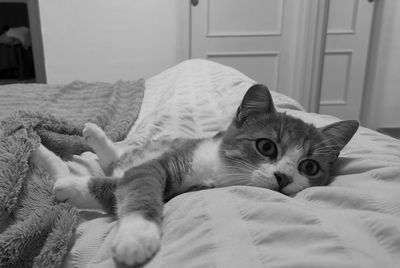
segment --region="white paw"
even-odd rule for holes
[[[97,209],[102,207],[98,201],[91,195],[88,188],[88,184],[90,177],[67,176],[58,179],[55,183],[53,187],[53,193],[58,201],[67,202],[79,208],[92,209]]]
[[[113,167],[112,164],[119,160],[119,154],[118,150],[112,141],[109,139],[101,128],[95,124],[91,123],[86,123],[83,132],[83,136],[85,139],[87,144],[93,149],[99,160],[100,165],[106,175],[111,175]]]
[[[160,246],[161,232],[157,224],[151,221],[145,219],[140,215],[136,214],[122,218],[120,221],[117,232],[112,245],[112,249],[117,260],[127,265],[134,265],[143,263],[152,257],[158,250]]]
[[[55,183],[53,189],[53,193],[58,201],[66,201],[70,200],[75,199],[80,196],[83,189],[84,185],[80,184],[78,179],[72,176],[68,176],[68,177],[59,178]]]
[[[104,132],[100,127],[93,123],[87,122],[89,123],[85,123],[83,131],[83,136],[85,139],[88,145],[90,145],[92,148],[93,146],[95,147],[100,145],[104,143],[104,141],[106,138],[106,136]]]

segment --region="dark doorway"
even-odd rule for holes
[[[28,7],[26,3],[5,3],[1,2],[0,5],[0,84],[14,83],[19,82],[35,82],[35,73],[31,34],[28,12]]]

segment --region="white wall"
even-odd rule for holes
[[[178,0],[120,0],[116,1],[106,0],[39,0],[40,17],[41,21],[47,83],[63,83],[75,80],[92,81],[103,81],[130,80],[142,77],[149,77],[172,65],[188,57],[188,38],[186,34],[189,28],[187,21],[189,0],[186,4]]]
[[[110,81],[135,79],[141,77],[149,77],[187,58],[189,54],[189,1],[175,0],[120,0],[116,1],[104,0],[38,0],[42,30],[47,83],[67,83],[74,80],[93,81]],[[400,3],[396,1],[376,1],[375,5],[383,10],[379,18],[381,22],[375,31],[376,35],[372,43],[376,51],[371,60],[371,72],[367,80],[368,84],[365,93],[362,120],[364,125],[375,129],[381,127],[400,127]]]
[[[377,15],[376,13],[377,26],[374,30],[375,37],[371,43],[373,52],[370,62],[370,69],[371,67],[370,77],[367,77],[367,90],[363,107],[363,121],[366,126],[375,129],[383,127],[400,127],[400,3],[397,1],[376,1]]]

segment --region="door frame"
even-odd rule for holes
[[[385,38],[382,33],[385,31],[385,27],[388,23],[384,23],[385,13],[391,13],[392,9],[392,4],[385,1],[375,0],[377,1],[372,1],[374,6],[369,43],[364,83],[363,100],[361,105],[360,122],[363,126],[373,129],[377,129],[379,126],[379,117],[381,108],[379,88],[380,76],[385,70],[381,69],[381,61],[379,53]]]
[[[325,52],[328,23],[329,5],[331,0],[322,0],[318,1],[313,1],[308,4],[312,6],[309,8],[311,17],[310,22],[311,29],[309,35],[304,37],[310,40],[314,40],[311,44],[308,41],[308,53],[305,53],[311,55],[305,63],[305,76],[303,86],[304,93],[303,96],[307,99],[303,99],[303,104],[308,112],[318,113],[320,106],[320,99],[322,87],[322,80]]]
[[[34,63],[35,73],[35,77],[36,83],[45,83],[47,82],[46,78],[45,63],[42,37],[40,16],[39,5],[38,0],[24,0],[20,1],[27,4],[29,20],[31,34],[32,48]]]

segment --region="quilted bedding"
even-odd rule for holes
[[[291,197],[266,189],[238,186],[187,193],[174,198],[165,204],[162,247],[156,256],[145,267],[356,267],[400,267],[400,141],[361,127],[355,136],[342,152],[335,168],[334,179],[330,186],[309,188]],[[231,119],[245,92],[254,81],[236,70],[206,60],[189,60],[171,68],[147,80],[143,101],[139,116],[125,139],[117,146],[139,146],[146,141],[175,137],[196,137],[211,136],[225,128]],[[116,225],[115,218],[97,211],[79,211],[80,222],[75,233],[70,250],[63,262],[63,267],[119,267],[112,258],[110,247]],[[337,119],[330,116],[308,113],[295,101],[281,94],[272,92],[275,104],[279,109],[318,126],[329,124]],[[70,168],[76,172],[84,174],[100,172],[95,154],[85,152],[69,161]]]
[[[391,138],[365,128],[360,128],[353,139],[343,150],[335,168],[334,179],[330,186],[309,188],[291,197],[266,189],[241,186],[199,191],[183,194],[171,200],[165,205],[162,246],[157,255],[144,267],[349,267],[400,267],[400,141]],[[211,136],[228,124],[249,85],[255,82],[234,69],[204,60],[189,60],[169,69],[147,80],[143,104],[138,118],[127,137],[119,146],[140,146],[145,140],[175,137],[194,137]],[[119,267],[112,258],[110,246],[116,224],[114,218],[97,212],[80,211],[81,221],[77,229],[73,245],[64,262],[64,267]],[[338,119],[330,116],[306,113],[297,102],[281,94],[272,92],[275,103],[279,109],[319,126],[328,124]],[[79,158],[92,163],[90,167],[96,170],[95,156],[90,153],[86,153]]]

